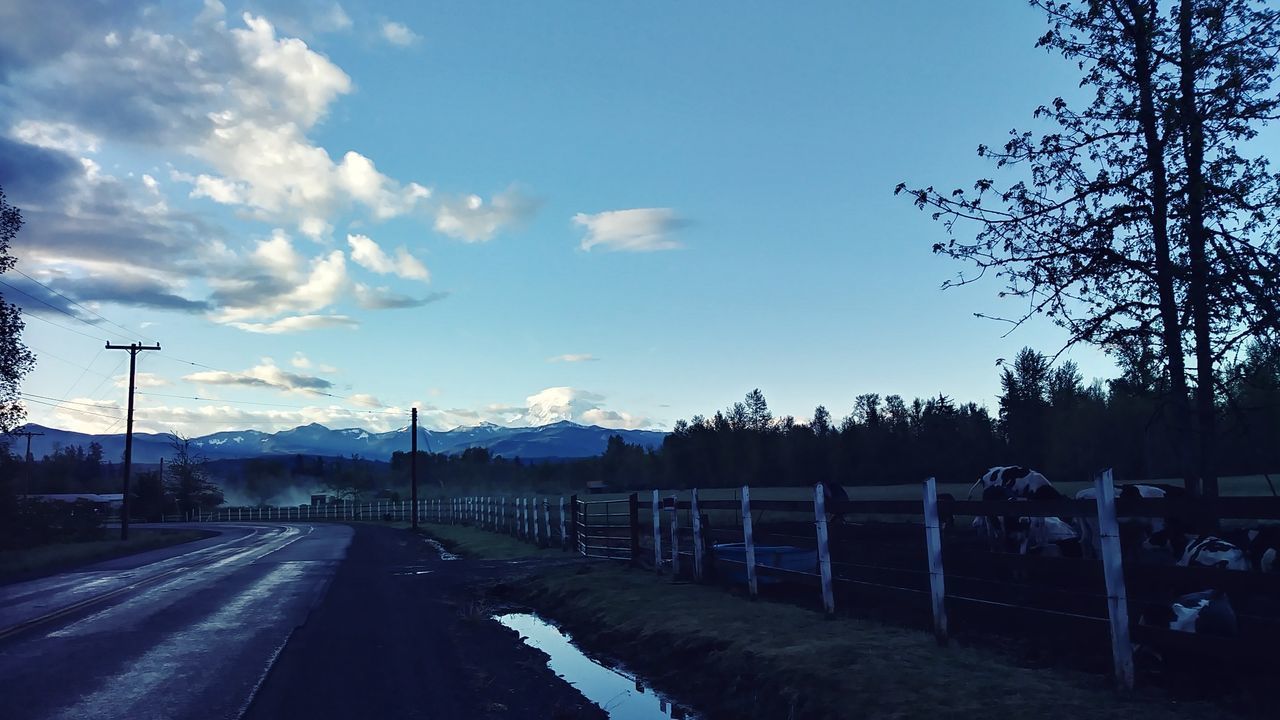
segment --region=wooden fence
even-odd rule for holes
[[[639,495],[556,498],[458,498],[436,501],[427,509],[427,521],[476,525],[542,545],[573,549],[587,557],[619,559],[693,581],[740,584],[751,597],[783,590],[794,595],[807,587],[828,615],[839,607],[888,607],[929,619],[939,643],[946,644],[957,624],[970,629],[1002,628],[1023,634],[1051,633],[1100,648],[1108,641],[1117,686],[1130,689],[1134,682],[1134,641],[1234,662],[1266,659],[1280,640],[1280,576],[1200,567],[1168,567],[1126,562],[1120,543],[1120,518],[1182,518],[1196,508],[1174,499],[1117,499],[1109,470],[1095,480],[1096,500],[961,501],[938,497],[932,478],[922,483],[920,500],[830,501],[819,484],[810,500],[755,499],[747,486],[736,499],[704,499],[698,489],[668,495],[654,489],[641,504]],[[1012,515],[1031,518],[1087,518],[1097,523],[1101,546],[1099,559],[1052,557],[992,552],[965,528],[946,529],[947,518]],[[1143,609],[1166,604],[1179,594],[1212,588],[1228,592],[1236,606],[1241,632],[1234,638],[1188,634],[1136,622]],[[1280,520],[1280,500],[1273,498],[1221,498],[1214,511],[1223,519]],[[780,560],[779,546],[795,549],[812,563],[802,568]]]

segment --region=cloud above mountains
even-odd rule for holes
[[[404,244],[384,252],[367,230],[350,234],[344,249],[327,249],[338,226],[403,218],[465,242],[483,242],[527,221],[538,204],[514,187],[485,200],[477,195],[441,195],[424,183],[390,177],[357,148],[334,153],[314,140],[313,133],[355,86],[352,78],[328,56],[279,28],[314,33],[347,31],[354,23],[338,3],[323,4],[306,24],[284,7],[280,25],[252,12],[230,17],[220,2],[209,0],[193,19],[145,11],[141,3],[100,4],[50,0],[37,12],[18,8],[16,21],[0,27],[0,81],[12,124],[0,127],[0,183],[28,220],[16,249],[27,271],[57,275],[60,291],[80,301],[121,304],[199,314],[247,331],[276,333],[359,323],[334,307],[345,300],[364,310],[419,307],[444,297],[445,293],[416,294],[354,280],[347,259],[367,272],[415,282],[430,282],[428,268]],[[119,151],[166,163],[162,171],[121,169],[114,158],[108,172],[98,158]],[[418,38],[406,25],[388,21],[381,29],[391,43],[410,44]],[[233,211],[235,219],[261,224],[258,233],[226,230],[217,208]],[[292,235],[315,241],[320,249],[298,249]],[[128,283],[108,280],[130,271]]]

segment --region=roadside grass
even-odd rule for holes
[[[510,579],[491,589],[496,598],[528,605],[569,632],[584,650],[620,660],[656,686],[714,718],[962,718],[996,715],[1069,720],[1118,720],[1135,717],[1154,720],[1212,720],[1236,717],[1221,707],[1205,703],[1174,702],[1158,691],[1142,691],[1123,697],[1111,690],[1109,677],[1065,670],[1021,667],[997,650],[956,645],[940,648],[929,633],[848,617],[827,619],[819,612],[787,604],[748,599],[713,586],[677,583],[648,572],[600,562],[549,568]],[[454,551],[471,557],[503,559],[561,553],[537,548],[509,537],[463,526],[425,524],[423,529]]]
[[[210,537],[213,533],[196,530],[173,530],[136,528],[131,531],[131,537],[126,542],[117,539],[80,542],[57,543],[27,548],[0,552],[0,582],[18,578],[35,576],[87,564]]]
[[[566,555],[557,547],[544,549],[509,536],[466,526],[430,523],[421,523],[419,527],[430,536],[436,539],[450,551],[467,557],[491,559],[510,559],[557,555],[561,556]]]
[[[998,652],[974,647],[938,647],[931,634],[845,617],[828,620],[819,612],[780,603],[749,600],[714,587],[672,583],[648,573],[602,563],[556,569],[506,584],[498,590],[533,607],[566,628],[585,649],[617,657],[659,687],[715,717],[751,718],[968,718],[988,716],[1074,720],[1140,718],[1208,720],[1233,716],[1213,704],[1172,702],[1155,691],[1120,697],[1109,688],[1109,678],[1081,673],[1020,667]]]

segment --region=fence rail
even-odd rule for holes
[[[1192,635],[1136,623],[1144,604],[1167,600],[1170,594],[1215,587],[1243,597],[1280,598],[1280,576],[1200,567],[1150,566],[1123,561],[1116,528],[1121,518],[1164,518],[1188,516],[1195,508],[1182,500],[1117,498],[1107,472],[1095,482],[1095,500],[973,501],[939,497],[932,479],[923,484],[920,500],[830,500],[819,484],[810,500],[755,498],[747,486],[734,499],[700,497],[697,489],[678,494],[655,491],[620,497],[576,496],[558,504],[559,537],[528,530],[527,515],[490,527],[542,545],[556,544],[590,558],[623,560],[672,576],[740,585],[752,598],[772,588],[809,589],[826,612],[871,604],[919,613],[929,619],[939,643],[947,643],[957,627],[976,627],[975,623],[1039,629],[1100,648],[1109,646],[1118,687],[1133,687],[1133,639],[1176,647],[1201,649],[1211,657],[1255,657],[1280,639],[1280,618],[1240,608],[1241,633],[1238,639]],[[964,535],[947,531],[955,517],[1083,518],[1099,525],[1102,547],[1099,559],[1036,556],[998,552],[959,539]],[[1269,498],[1222,498],[1213,510],[1220,518],[1265,520],[1280,517],[1280,500]],[[518,497],[512,505],[546,515],[546,502]],[[471,516],[435,515],[429,520],[475,524]],[[858,524],[839,520],[855,515]]]
[[[165,520],[232,521],[409,521],[415,511],[420,521],[471,526],[596,559],[619,560],[663,574],[741,586],[751,597],[774,591],[804,591],[831,614],[840,606],[893,608],[929,620],[939,643],[947,643],[958,627],[1029,627],[1109,649],[1118,686],[1133,687],[1133,640],[1194,651],[1212,658],[1263,657],[1280,639],[1280,576],[1200,567],[1165,567],[1126,562],[1119,545],[1119,519],[1190,517],[1196,508],[1183,500],[1117,498],[1107,472],[1095,482],[1095,500],[973,501],[939,497],[933,479],[924,482],[920,500],[831,500],[821,484],[814,487],[811,500],[755,498],[747,486],[734,499],[700,497],[698,489],[678,494],[658,491],[620,496],[473,496],[427,499],[417,502],[333,503],[321,506],[224,508]],[[956,517],[1008,517],[1086,519],[1099,527],[1102,555],[1097,559],[1050,557],[993,551],[948,529]],[[1218,588],[1237,598],[1269,598],[1273,605],[1239,607],[1240,637],[1228,638],[1193,635],[1137,623],[1143,607],[1181,592]],[[1220,518],[1250,520],[1280,519],[1280,498],[1219,498],[1212,511]]]

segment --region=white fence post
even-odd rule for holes
[[[924,481],[923,486],[924,491],[923,502],[925,529],[935,636],[939,644],[945,646],[948,641],[947,616],[945,604],[945,591],[939,516],[937,503],[936,480],[931,477]]]
[[[559,496],[559,525],[561,545],[562,551],[567,550],[568,546],[567,532],[565,510],[565,500],[564,496]]]
[[[541,529],[541,525],[539,521],[539,515],[538,508],[539,502],[537,496],[532,499],[532,511],[531,520],[533,533],[532,533],[534,544],[539,546],[542,544]]]
[[[758,586],[752,524],[752,516],[750,504],[749,487],[743,485],[741,499],[741,510],[745,552],[746,573],[750,595],[753,599],[758,596]]]
[[[551,543],[551,531],[549,509],[549,503],[548,499],[544,497],[542,501],[544,532],[547,546],[550,547]]]
[[[652,526],[654,550],[655,572],[661,574],[663,563],[661,536],[661,506],[658,489],[654,489],[652,493]]]
[[[671,497],[672,503],[672,512],[670,532],[671,536],[672,577],[674,581],[679,577],[680,569],[678,522],[678,494]]]
[[[693,532],[694,572],[695,581],[702,582],[704,575],[704,565],[701,518],[698,503],[698,491],[696,487],[691,490],[691,519]]]
[[[823,484],[819,483],[815,487],[815,494],[814,505],[815,519],[823,602],[825,611],[829,615],[833,615],[835,611],[832,574],[829,550],[827,523],[825,505],[824,488]]]
[[[1115,676],[1118,687],[1123,690],[1132,690],[1134,683],[1133,651],[1130,639],[1127,598],[1122,562],[1122,552],[1116,515],[1114,483],[1111,469],[1106,469],[1095,480],[1095,489],[1104,576],[1107,594]]]

